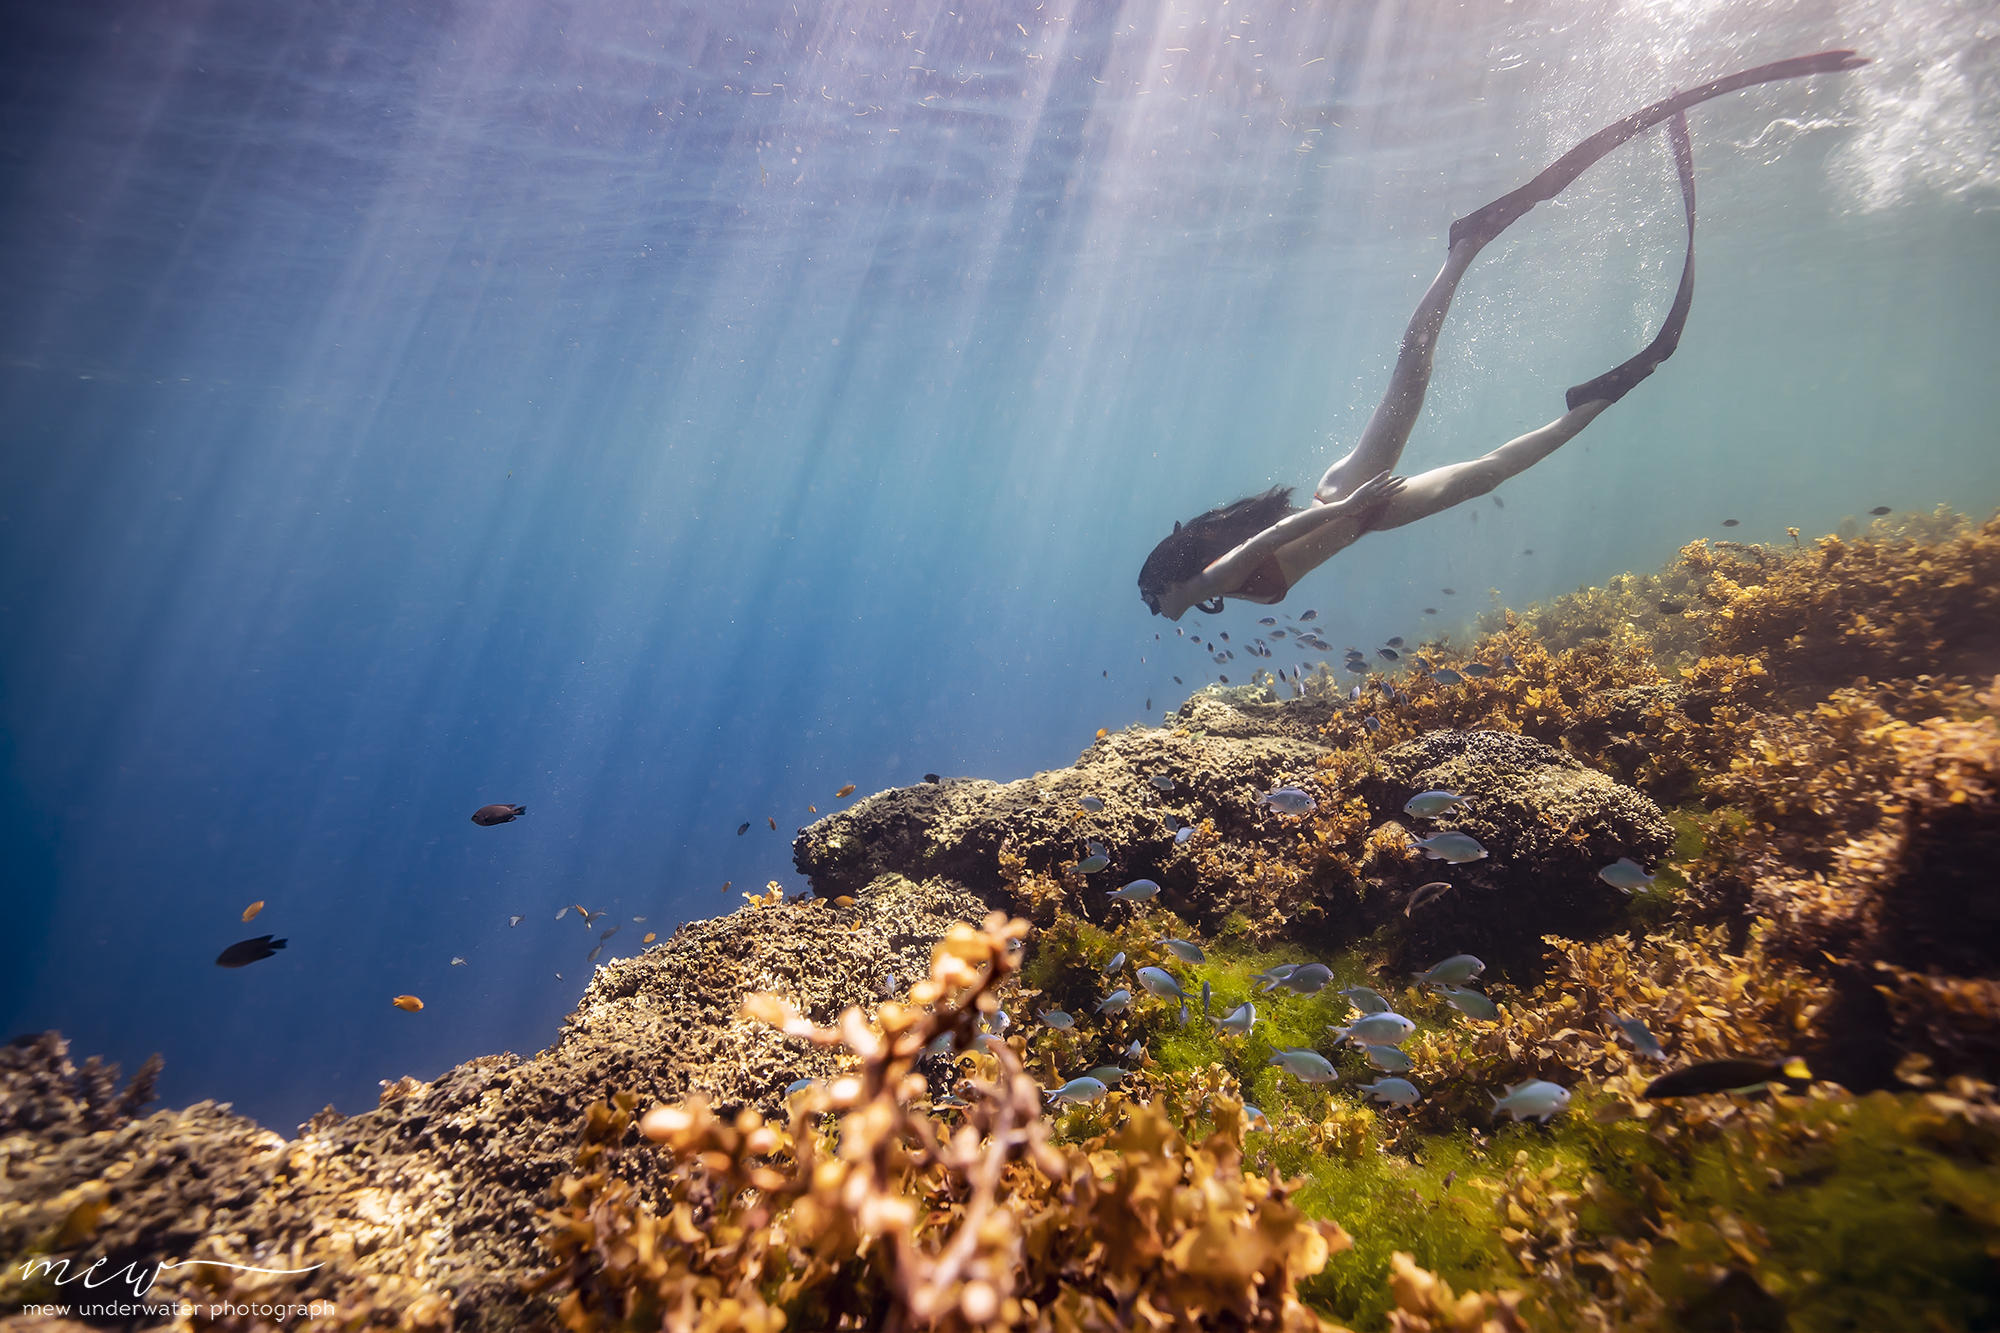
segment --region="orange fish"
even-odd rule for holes
[[[1101,740],[1106,739],[1109,734],[1108,729],[1100,728],[1096,733],[1096,739]]]
[[[721,887],[721,892],[727,894],[731,889],[732,885],[732,881],[725,880],[724,884]]]
[[[413,995],[400,995],[392,999],[392,1003],[397,1007],[409,1012],[421,1011],[424,1007],[423,1000]]]
[[[855,904],[855,899],[850,896],[843,895],[832,898],[832,902],[835,906],[844,908],[851,907]]]
[[[817,812],[816,806],[809,804],[808,809],[810,813],[816,814]]]
[[[656,932],[648,932],[643,938],[643,943],[649,944],[655,941],[657,937]]]
[[[772,831],[777,831],[777,826],[774,817],[767,817],[767,821]]]
[[[856,784],[850,783],[841,787],[835,794],[836,799],[845,798],[853,794],[856,789]]]
[[[264,900],[258,900],[246,907],[242,913],[241,920],[246,923],[254,919],[261,911],[265,905]]]

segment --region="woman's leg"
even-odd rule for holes
[[[1460,279],[1484,245],[1538,203],[1553,198],[1591,165],[1639,133],[1664,120],[1677,119],[1685,136],[1684,109],[1722,94],[1760,83],[1855,68],[1869,61],[1850,50],[1835,50],[1768,64],[1734,74],[1657,102],[1590,136],[1525,185],[1453,223],[1447,260],[1408,325],[1388,389],[1354,449],[1327,470],[1314,493],[1323,502],[1339,499],[1376,474],[1394,469],[1421,410],[1433,363],[1436,339]],[[1652,346],[1608,375],[1571,391],[1571,408],[1593,400],[1576,396],[1585,392],[1614,401],[1671,353],[1685,312],[1685,297],[1691,294],[1691,251],[1673,314]],[[1562,435],[1558,430],[1575,411],[1514,443],[1533,440],[1541,451],[1520,450],[1538,460],[1587,424],[1588,417]],[[1390,510],[1394,515],[1412,507],[1418,497],[1406,492]],[[1692,181],[1685,173],[1682,179],[1692,222]],[[1509,445],[1464,467],[1476,467],[1508,452]],[[1455,491],[1457,483],[1430,488],[1434,499]],[[1402,523],[1423,515],[1412,512]]]

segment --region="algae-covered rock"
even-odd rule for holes
[[[1510,732],[1434,731],[1380,753],[1375,771],[1357,787],[1379,816],[1398,820],[1414,839],[1451,829],[1471,835],[1487,850],[1487,858],[1458,864],[1423,857],[1384,870],[1374,887],[1393,905],[1426,880],[1452,883],[1455,889],[1406,917],[1405,961],[1442,949],[1480,953],[1491,965],[1510,958],[1525,965],[1539,955],[1541,936],[1556,933],[1591,939],[1616,925],[1625,905],[1625,894],[1599,880],[1598,871],[1622,855],[1650,866],[1672,845],[1672,828],[1654,801],[1542,743]],[[1434,821],[1402,813],[1412,795],[1446,789],[1466,798],[1466,803]]]
[[[1137,877],[1155,878],[1167,891],[1167,901],[1200,912],[1206,905],[1192,901],[1194,864],[1190,853],[1173,839],[1179,826],[1210,821],[1222,836],[1233,841],[1264,839],[1277,830],[1255,803],[1259,794],[1311,773],[1327,748],[1316,736],[1331,708],[1325,704],[1234,704],[1204,692],[1186,702],[1173,728],[1135,728],[1099,737],[1074,766],[1006,784],[959,778],[882,792],[802,829],[794,845],[794,862],[821,896],[851,895],[884,874],[954,882],[1001,907],[1032,914],[1037,905],[1014,892],[1020,873],[1060,877],[1085,858],[1092,840],[1105,845],[1109,866],[1086,880],[1090,888],[1112,889]],[[1103,896],[1085,891],[1074,896],[1073,909],[1092,916]],[[1102,803],[1094,812],[1081,803],[1087,796]],[[1017,864],[1012,876],[1003,865],[1003,853]]]

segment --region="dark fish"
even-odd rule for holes
[[[1177,685],[1182,685],[1185,683],[1177,676],[1171,677]]]
[[[1405,645],[1405,639],[1400,636],[1395,636],[1385,640],[1388,647],[1400,649]]]
[[[935,785],[941,783],[941,776],[935,773],[928,773],[924,775],[924,781],[928,784]]]
[[[506,823],[525,815],[527,811],[525,806],[504,804],[492,804],[480,808],[470,816],[473,823],[483,826],[491,826]]]
[[[1286,637],[1287,631],[1280,629],[1274,629],[1271,633],[1271,637],[1275,639],[1282,639]]]
[[[739,826],[737,830],[737,836],[742,836],[747,833],[751,823],[746,821]]]
[[[1221,640],[1228,643],[1230,640],[1228,633],[1224,630],[1220,635]]]
[[[1496,493],[1490,497],[1495,507],[1504,509],[1504,503],[1499,495]]]
[[[1362,718],[1362,724],[1366,730],[1372,733],[1379,731],[1381,724],[1378,718],[1372,715]]]
[[[228,947],[215,960],[217,966],[228,968],[239,968],[259,960],[273,956],[276,951],[286,947],[287,939],[274,939],[270,934],[239,942]]]
[[[767,817],[767,821],[772,832],[773,831],[777,831],[777,826],[774,817]]]
[[[1438,614],[1438,609],[1431,607],[1425,607],[1422,612],[1426,615],[1434,615]]]
[[[1377,655],[1385,660],[1393,662],[1400,660],[1399,654],[1393,649],[1385,647],[1377,650]]]
[[[1732,518],[1723,521],[1721,525],[1726,528],[1732,528],[1740,525],[1740,521]]]
[[[1150,711],[1153,706],[1152,699],[1148,697],[1145,703],[1145,710]]]
[[[1100,672],[1102,677],[1108,679],[1108,670],[1104,670]]]
[[[1868,511],[1871,516],[1879,517],[1884,516],[1892,512],[1891,506],[1882,505],[1884,506],[1878,506]]]
[[[1683,613],[1686,609],[1686,604],[1672,601],[1660,601],[1657,609],[1662,613],[1671,615]]]
[[[1219,675],[1219,681],[1225,685],[1229,683],[1229,678],[1225,675]]]
[[[1671,1072],[1653,1081],[1641,1095],[1648,1101],[1714,1093],[1746,1088],[1770,1082],[1805,1083],[1811,1076],[1803,1061],[1796,1058],[1776,1062],[1737,1058],[1698,1063]]]
[[[1405,907],[1405,916],[1409,916],[1413,911],[1437,899],[1453,887],[1450,883],[1439,881],[1422,885],[1411,893]]]
[[[1259,618],[1258,623],[1267,626],[1271,626],[1276,624],[1276,617],[1266,617]]]
[[[1447,587],[1445,587],[1440,590],[1446,596],[1456,595],[1455,589]]]
[[[1300,622],[1308,622],[1316,619],[1317,613],[1316,609],[1309,609],[1299,616]]]
[[[726,894],[732,889],[732,881],[726,880],[721,887],[720,892]]]
[[[1524,548],[1523,555],[1528,556],[1532,556],[1536,553],[1533,548]]]

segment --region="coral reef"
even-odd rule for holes
[[[157,1295],[332,1305],[325,1327],[671,1329],[1100,1327],[1444,1330],[1994,1327],[2000,1310],[2000,725],[2000,518],[1977,526],[1940,511],[1776,547],[1694,542],[1665,569],[1488,618],[1474,643],[1427,642],[1352,700],[1317,672],[1280,703],[1274,680],[1196,693],[1161,727],[1101,734],[1072,767],[1005,784],[962,778],[876,794],[801,831],[793,850],[816,895],[769,893],[601,970],[549,1051],[474,1060],[430,1083],[404,1078],[360,1115],[321,1114],[289,1141],[209,1103],[142,1116],[156,1066],[127,1086],[47,1033],[0,1050],[0,1316],[49,1295],[49,1274],[20,1261],[220,1259],[309,1272],[263,1276],[195,1266],[161,1274]],[[1664,1100],[1645,1095],[1657,1074],[1706,1061],[1798,1057],[1816,1077]],[[1371,987],[1413,1026],[1396,1054],[1339,1043],[1351,986]],[[1451,953],[1477,953],[1486,970],[1454,1001],[1409,975]],[[1568,1092],[1543,1121],[1499,1114],[1500,1093],[1538,1079]],[[1412,841],[1446,829],[1473,835],[1489,854],[1457,865],[1423,858]],[[1469,803],[1430,820],[1403,813],[1412,794],[1440,787]],[[1270,968],[1309,958],[1332,974],[1293,993]],[[182,1328],[275,1328],[263,1316],[192,1313]],[[1614,889],[1597,872],[1623,855],[1658,875]],[[1311,795],[1311,809],[1284,815],[1257,799],[1284,784]],[[1149,901],[1106,892],[1140,876],[1162,886]]]

